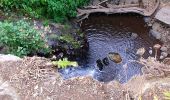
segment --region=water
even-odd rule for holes
[[[108,82],[113,80],[117,80],[122,83],[126,82],[128,80],[133,76],[139,74],[141,74],[141,69],[142,65],[138,63],[132,62],[134,63],[129,63],[126,72],[123,66],[130,60],[139,60],[139,56],[135,54],[137,53],[136,52],[139,48],[143,47],[148,51],[144,54],[144,58],[147,58],[148,56],[153,56],[153,54],[151,55],[149,53],[150,48],[155,44],[160,42],[156,40],[149,35],[149,29],[145,23],[144,18],[138,15],[132,14],[123,14],[109,15],[99,14],[95,14],[93,15],[92,15],[81,24],[81,28],[85,33],[87,36],[89,45],[89,49],[87,52],[86,59],[82,61],[86,62],[81,66],[83,67],[73,68],[68,68],[60,71],[63,77],[66,79],[73,77],[86,75],[90,75],[94,78],[100,81],[104,82]],[[119,53],[122,58],[122,62],[117,64],[118,63],[115,63],[110,60],[108,66],[104,66],[104,69],[101,71],[98,70],[96,66],[96,60],[101,59],[102,59],[108,56],[109,52],[114,52]]]

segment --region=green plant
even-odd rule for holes
[[[165,97],[166,100],[170,100],[170,92],[167,91],[163,93]]]
[[[82,6],[88,3],[89,0],[28,0],[0,0],[0,8],[1,8],[7,11],[8,10],[17,10],[22,11],[22,12],[30,15],[30,16],[38,18],[44,16],[47,18],[53,19],[58,22],[65,22],[63,21],[72,17],[75,17],[77,13],[76,10],[77,8]]]
[[[80,48],[81,44],[80,41],[76,41],[73,36],[74,35],[68,34],[64,34],[61,36],[59,36],[59,40],[61,41],[65,41],[67,43],[71,44],[73,48],[78,49],[76,48]]]
[[[59,61],[53,61],[52,64],[56,66],[58,66],[58,68],[63,68],[61,69],[68,67],[66,66],[70,66],[77,67],[78,65],[78,63],[74,61],[68,61],[68,59],[67,58],[63,58],[63,60],[59,59]]]
[[[6,21],[4,22],[0,22],[0,43],[2,43],[2,45],[8,48],[8,52],[7,50],[6,53],[10,53],[21,57],[30,54],[40,52],[46,53],[50,50],[43,39],[40,34],[40,31],[35,30],[28,22],[21,20],[20,21],[14,22],[10,22]]]

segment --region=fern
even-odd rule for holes
[[[68,59],[67,58],[63,58],[63,60],[60,59],[59,61],[53,61],[52,64],[56,66],[58,66],[58,68],[63,68],[61,69],[68,67],[66,66],[70,66],[77,67],[78,65],[78,63],[74,61],[68,61]]]

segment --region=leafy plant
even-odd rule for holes
[[[63,21],[72,17],[75,17],[77,13],[76,10],[77,8],[82,6],[88,3],[89,0],[28,0],[0,0],[0,8],[3,8],[5,10],[17,10],[22,11],[22,12],[30,15],[30,16],[38,18],[41,17],[45,16],[47,18],[53,19],[58,22],[65,22]]]
[[[2,45],[8,48],[8,51],[4,52],[6,53],[10,53],[21,57],[30,54],[40,52],[46,53],[50,50],[43,39],[40,34],[40,31],[35,30],[29,23],[23,20],[19,20],[21,21],[13,22],[4,21],[6,22],[0,22],[0,43],[2,43]]]
[[[53,61],[52,64],[56,66],[58,66],[58,68],[63,68],[61,69],[68,67],[66,66],[70,66],[77,67],[78,65],[78,63],[74,61],[68,61],[68,59],[67,58],[63,58],[63,60],[60,59],[59,61]]]
[[[165,97],[166,100],[170,100],[170,92],[167,91],[163,93]]]

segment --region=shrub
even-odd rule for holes
[[[76,14],[76,9],[86,4],[89,0],[28,0],[0,0],[0,7],[4,9],[5,10],[12,10],[12,9],[16,10],[20,10],[20,11],[28,13],[30,16],[39,18],[40,17],[45,16],[47,18],[54,19],[56,21],[60,22],[72,17],[75,17],[77,13]]]
[[[42,38],[40,34],[40,31],[35,30],[28,22],[21,20],[17,22],[10,22],[4,21],[6,22],[0,22],[0,43],[7,48],[8,48],[6,52],[6,53],[10,53],[21,57],[26,55],[39,52],[43,52],[47,53],[49,50],[49,49],[46,45],[45,41]]]

